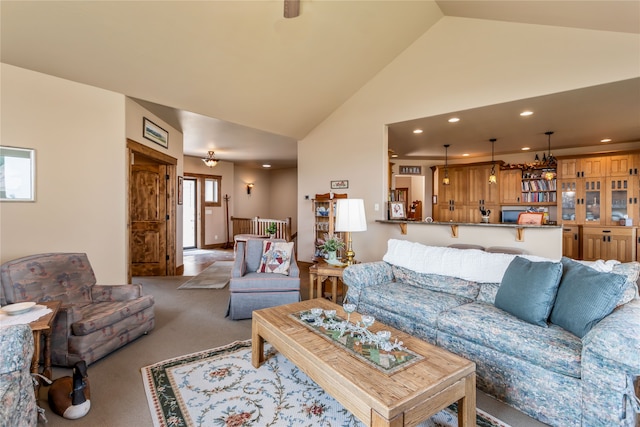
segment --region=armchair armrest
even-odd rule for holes
[[[594,356],[619,366],[635,375],[640,375],[640,299],[637,298],[620,307],[593,327],[583,339],[583,354],[587,351]]]
[[[138,298],[142,296],[142,286],[139,284],[126,284],[124,285],[95,285],[91,288],[92,298],[92,302],[103,302],[124,301]]]

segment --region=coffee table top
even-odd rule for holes
[[[390,419],[397,414],[421,402],[426,394],[433,396],[453,385],[461,379],[475,372],[475,364],[461,357],[377,321],[370,327],[370,331],[390,330],[393,338],[403,341],[405,347],[422,356],[422,360],[389,375],[365,363],[349,352],[312,331],[289,314],[313,308],[335,309],[340,317],[346,318],[346,314],[340,306],[324,299],[313,299],[305,301],[254,311],[253,321],[269,331],[264,338],[269,342],[269,335],[281,345],[288,345],[295,356],[297,346],[301,347],[300,352],[306,356],[298,360],[290,359],[302,370],[308,374],[321,373],[325,377],[331,378],[328,392],[339,399],[358,401],[365,405],[355,404],[348,409],[353,411],[365,407],[373,408],[379,413]],[[360,319],[360,313],[351,313],[352,322]],[[366,413],[354,414],[363,420],[371,415]],[[321,384],[326,390],[326,384]]]

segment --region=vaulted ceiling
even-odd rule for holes
[[[5,63],[121,93],[134,99],[184,133],[184,154],[202,156],[212,148],[221,159],[252,165],[270,162],[276,167],[296,165],[296,140],[301,139],[433,25],[446,15],[634,33],[640,33],[640,3],[636,1],[461,1],[457,0],[423,1],[360,1],[302,0],[298,18],[284,19],[282,0],[244,1],[1,1],[1,60]]]

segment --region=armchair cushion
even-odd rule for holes
[[[263,243],[263,249],[260,264],[256,272],[259,273],[276,273],[288,275],[293,249],[293,242],[276,242],[269,240],[265,240]]]
[[[154,304],[153,298],[149,295],[139,298],[125,301],[107,302],[96,304],[91,304],[81,308],[81,320],[75,322],[71,325],[74,334],[79,336],[86,335],[104,328],[116,323],[138,312],[150,307]]]

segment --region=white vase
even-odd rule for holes
[[[337,252],[335,251],[328,251],[327,254],[327,259],[330,261],[337,261]]]

